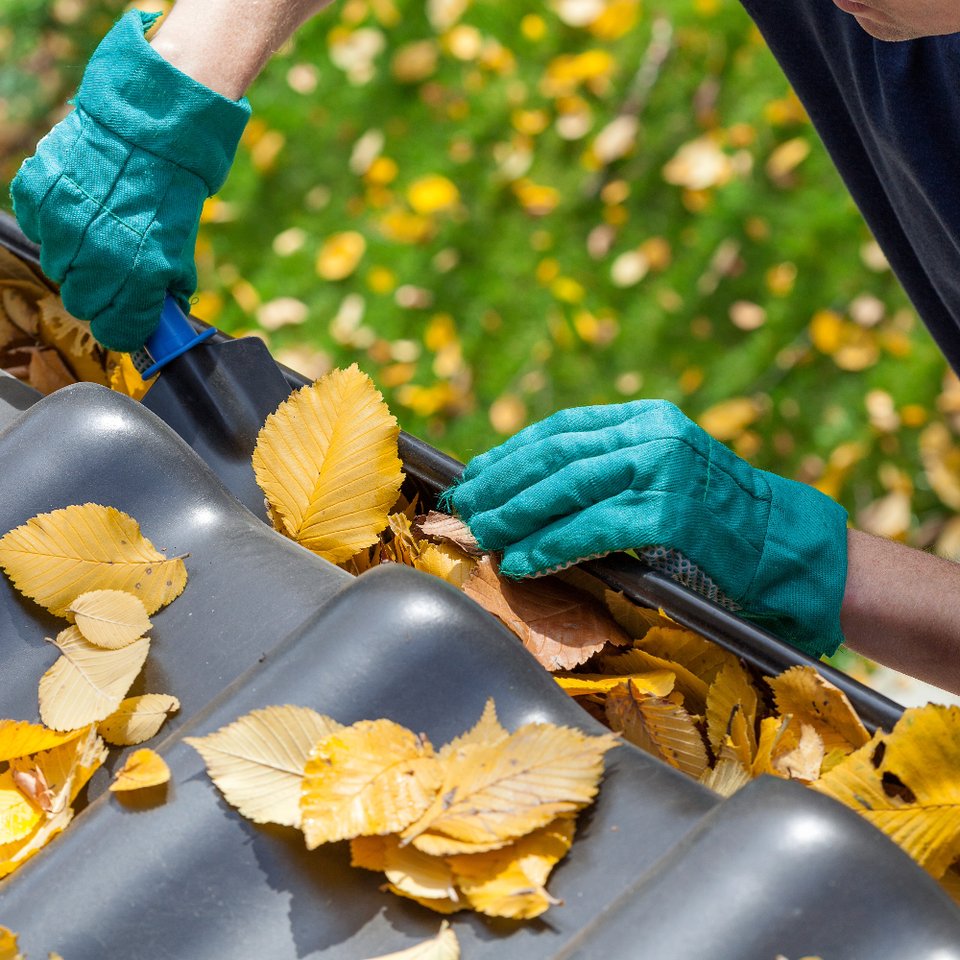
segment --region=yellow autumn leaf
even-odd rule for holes
[[[600,664],[603,674],[624,676],[661,670],[675,674],[675,690],[683,694],[685,703],[690,712],[700,714],[705,713],[708,685],[684,666],[670,659],[653,655],[642,649],[636,648],[623,653],[605,656]]]
[[[369,960],[459,960],[460,954],[459,944],[453,930],[449,928],[448,922],[444,921],[436,938],[424,942],[408,949],[374,958]]]
[[[363,236],[355,231],[345,231],[330,236],[321,247],[316,258],[316,270],[320,277],[327,280],[338,280],[347,278],[356,268],[366,249],[366,242]]]
[[[459,198],[459,192],[456,186],[447,178],[440,175],[429,175],[414,182],[407,191],[407,199],[416,213],[423,215],[430,214],[449,207],[458,202]]]
[[[0,926],[0,960],[24,960],[23,956],[19,953],[17,945],[17,935],[13,933],[7,927]]]
[[[203,758],[209,775],[228,801],[256,823],[274,823],[296,827],[301,823],[300,798],[306,764],[311,751],[318,741],[341,729],[341,725],[309,708],[286,705],[261,708],[204,737],[188,737],[183,740],[195,748]]]
[[[636,646],[649,654],[678,663],[695,676],[707,684],[711,684],[724,667],[740,668],[738,657],[691,631],[685,629],[674,623],[666,622],[656,626],[647,632],[641,640],[637,641]]]
[[[0,563],[18,590],[47,608],[55,616],[62,617],[79,594],[98,589],[123,590],[140,598],[150,615],[179,596],[185,586],[187,575],[182,559],[165,559],[141,533],[136,520],[113,508],[90,503],[75,505],[37,516],[0,538]]]
[[[729,797],[751,780],[751,774],[738,760],[732,757],[721,757],[714,768],[705,770],[699,778],[699,782],[724,798]]]
[[[509,738],[509,734],[498,721],[494,700],[491,696],[487,701],[480,719],[475,726],[468,731],[442,747],[438,754],[439,761],[444,762],[457,750],[469,744],[483,744],[491,746],[499,746]]]
[[[399,428],[370,379],[355,365],[346,370],[335,370],[312,385],[299,390],[269,417],[261,431],[252,460],[257,479],[285,534],[326,559],[339,564],[373,543],[387,524],[387,518],[404,478],[397,452]]]
[[[169,781],[171,773],[168,766],[160,756],[148,748],[142,748],[131,754],[118,772],[108,789],[113,792],[122,792],[158,786]]]
[[[662,625],[662,621],[658,612],[647,608],[641,607],[626,599],[623,594],[605,589],[604,598],[607,606],[616,621],[632,639],[637,640],[641,638],[654,626]]]
[[[77,627],[73,626],[61,632],[54,643],[62,655],[41,679],[39,689],[40,716],[46,725],[56,730],[72,730],[104,719],[115,711],[141,669],[149,651],[150,639],[143,638],[121,649],[109,650],[97,646],[84,639]]]
[[[814,787],[851,807],[884,832],[936,878],[940,878],[960,854],[960,707],[929,706],[906,711],[889,735],[878,735],[870,743],[854,752],[815,783]],[[906,791],[886,790],[885,775],[891,775],[906,787]]]
[[[694,778],[699,778],[707,767],[706,749],[701,736],[689,714],[685,709],[667,700],[645,694],[630,681],[616,688],[608,695],[605,706],[607,719],[614,731],[623,733],[626,740]]]
[[[823,740],[813,727],[805,723],[801,723],[801,730],[797,746],[782,754],[773,761],[774,768],[786,777],[811,783],[819,778],[824,757],[824,747]]]
[[[394,833],[408,825],[430,806],[440,782],[441,770],[431,744],[400,725],[386,719],[375,721],[362,721],[326,737],[314,746],[306,765],[301,798],[302,827],[309,850],[326,842],[359,836]]]
[[[63,811],[53,816],[41,819],[31,833],[23,839],[13,843],[0,845],[0,878],[7,876],[23,864],[69,824],[73,816],[72,807],[66,807]]]
[[[755,730],[755,723],[757,710],[757,694],[740,664],[735,660],[723,667],[717,674],[708,691],[706,703],[707,730],[710,744],[716,752],[728,733],[728,729],[734,709],[739,705],[745,719],[744,730],[750,746],[750,766],[757,749]]]
[[[123,591],[110,589],[91,591],[80,595],[71,603],[67,610],[68,619],[75,623],[83,636],[92,643],[107,649],[118,649],[128,645],[143,636],[152,626],[143,603],[138,597]]]
[[[420,546],[413,534],[410,518],[404,512],[395,512],[388,516],[388,526],[393,536],[393,540],[390,546],[395,560],[411,567],[420,553]]]
[[[412,845],[402,845],[396,833],[385,836],[361,836],[351,840],[351,865],[385,873],[388,882],[399,891],[417,900],[451,900],[455,902],[459,899],[455,886],[453,873],[450,867],[443,859],[425,854]]]
[[[12,769],[0,774],[0,845],[13,843],[26,837],[42,819],[43,813],[39,806],[22,793],[17,786]]]
[[[737,703],[733,708],[728,721],[726,734],[721,745],[721,756],[734,756],[745,769],[751,769],[755,757],[756,747],[755,735],[753,729],[748,726],[745,712],[741,704]]]
[[[667,697],[673,690],[675,682],[675,674],[665,669],[624,676],[609,676],[597,674],[553,674],[553,678],[563,690],[571,696],[582,696],[592,694],[606,694],[628,680],[632,682],[636,688],[646,693],[659,697]]]
[[[415,568],[443,579],[461,589],[470,578],[478,562],[451,545],[426,543],[421,546],[419,554],[411,563]]]
[[[503,848],[486,853],[448,857],[447,861],[456,879],[457,884],[471,907],[489,916],[513,919],[532,919],[559,902],[547,893],[545,885],[552,867],[566,855],[573,841],[576,823],[572,817],[561,817]]]
[[[124,699],[116,710],[98,725],[98,733],[109,743],[122,746],[135,745],[155,736],[169,715],[180,710],[179,700],[171,695],[155,694],[148,694]]]
[[[142,400],[154,382],[155,378],[145,381],[135,367],[129,354],[123,353],[113,367],[110,376],[110,389],[138,401]]]
[[[791,714],[796,720],[810,724],[822,736],[826,751],[836,748],[844,749],[847,753],[853,748],[858,748],[869,742],[870,736],[845,694],[833,684],[821,677],[813,667],[795,666],[775,678],[765,678],[774,693],[778,711],[782,714]]]
[[[46,751],[13,761],[11,768],[20,783],[29,783],[32,788],[31,794],[46,814],[53,816],[62,813],[76,797],[107,757],[107,750],[92,724],[79,731],[76,738]]]
[[[0,762],[11,760],[55,747],[78,737],[84,730],[78,729],[61,732],[48,729],[44,726],[23,721],[3,720],[0,723]]]
[[[699,416],[697,424],[715,439],[725,442],[736,439],[748,427],[756,421],[762,412],[762,407],[750,397],[738,397],[725,400],[711,407]]]
[[[443,854],[445,838],[495,849],[548,823],[562,813],[571,812],[590,802],[596,794],[603,767],[603,753],[617,745],[617,738],[610,734],[592,737],[572,728],[534,723],[524,725],[500,745],[468,744],[450,754],[443,765],[443,779],[432,805],[401,835],[428,853]],[[451,854],[463,851],[455,842],[445,849]],[[424,842],[423,833],[429,830],[431,843]]]

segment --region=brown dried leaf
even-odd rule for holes
[[[470,556],[479,557],[483,552],[467,525],[455,517],[436,511],[430,511],[425,517],[419,518],[415,521],[414,530],[423,537],[433,542],[451,544]]]
[[[604,609],[590,597],[549,576],[525,581],[513,581],[500,576],[487,556],[478,563],[475,573],[463,588],[464,592],[491,613],[500,618],[521,640],[526,647],[547,670],[569,669],[587,660],[609,643],[619,646],[629,643],[629,638]]]
[[[646,694],[629,681],[609,693],[606,704],[606,715],[612,729],[623,734],[628,741],[694,778],[699,778],[707,768],[707,756],[702,737],[687,711],[667,700]]]
[[[49,395],[59,389],[77,382],[71,371],[67,368],[58,352],[51,348],[32,349],[28,370],[28,380],[31,386],[45,395]]]
[[[0,304],[9,320],[24,332],[34,337],[38,334],[40,313],[37,307],[37,299],[46,295],[46,291],[35,282],[19,281],[0,282]]]

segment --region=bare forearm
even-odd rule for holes
[[[960,693],[960,565],[900,544],[852,530],[848,532],[848,572],[840,622],[848,646],[861,654],[907,674],[953,692]]]
[[[183,72],[229,99],[239,100],[268,60],[299,26],[325,6],[330,0],[178,0],[150,43],[158,53]]]

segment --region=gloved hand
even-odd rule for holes
[[[73,111],[40,142],[35,155],[24,162],[10,189],[16,215],[24,234],[41,245],[41,266],[48,277],[62,284],[61,295],[68,312],[90,322],[97,341],[111,349],[128,352],[138,349],[157,326],[167,289],[186,312],[196,287],[194,248],[203,202],[220,188],[228,173],[251,108],[245,99],[232,102],[186,76],[157,54],[143,36],[159,15],[129,11],[101,42],[86,68]]]
[[[444,493],[444,500],[467,523],[483,549],[504,551],[500,571],[509,577],[528,577],[556,571],[576,561],[624,549],[649,547],[644,556],[705,592],[720,591],[718,599],[813,655],[832,654],[843,640],[838,620],[846,582],[846,510],[813,488],[751,467],[665,401],[641,400],[624,404],[567,409],[527,428],[502,445],[470,461],[459,483]]]

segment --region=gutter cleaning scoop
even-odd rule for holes
[[[199,332],[168,293],[157,330],[146,340],[145,348],[132,356],[132,361],[145,380],[160,373],[141,403],[163,420],[191,446],[238,499],[259,518],[268,522],[262,493],[256,482],[251,462],[257,436],[266,419],[293,390],[261,339],[253,337],[215,342],[216,328],[210,327]]]

